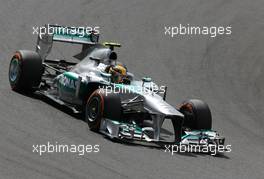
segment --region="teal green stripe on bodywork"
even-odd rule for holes
[[[74,81],[78,80],[78,76],[79,78],[78,74],[71,72],[65,72],[63,75],[68,78],[72,80],[76,80]]]

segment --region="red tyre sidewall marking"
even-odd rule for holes
[[[100,103],[101,107],[101,118],[103,116],[104,108],[104,98],[102,94],[101,94],[99,89],[97,90],[95,90],[88,99],[87,102],[89,102],[92,97],[96,95],[100,95],[99,96],[101,100],[101,105]]]
[[[22,58],[20,53],[19,52],[15,52],[15,53],[12,58],[12,60],[15,58],[19,60],[20,62]],[[16,86],[14,85],[10,87],[12,88],[10,89],[15,90]],[[23,64],[18,62],[18,65],[22,65]]]

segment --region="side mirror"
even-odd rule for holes
[[[147,82],[151,82],[153,80],[149,77],[143,77],[142,79],[143,83]]]
[[[142,86],[144,86],[144,83],[149,82],[151,82],[153,80],[149,77],[143,77],[142,80],[143,81]]]

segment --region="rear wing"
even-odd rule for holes
[[[36,48],[36,52],[38,52],[43,60],[45,60],[48,55],[51,51],[53,43],[54,42],[62,42],[66,43],[79,44],[83,45],[83,50],[85,46],[94,45],[98,43],[99,39],[99,33],[82,27],[70,27],[55,25],[50,25],[48,24],[39,30]]]
[[[93,44],[98,42],[99,40],[99,34],[95,33],[94,31],[79,27],[67,27],[55,25],[49,25],[49,27],[54,29],[53,34],[53,41],[65,42],[81,44]]]

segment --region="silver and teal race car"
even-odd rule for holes
[[[159,144],[164,143],[187,145],[200,145],[204,146],[215,145],[224,145],[225,138],[219,135],[216,131],[212,130],[212,119],[210,110],[207,104],[201,100],[193,99],[185,101],[177,108],[167,103],[166,100],[167,86],[159,86],[147,77],[137,80],[133,74],[127,71],[127,68],[117,60],[117,53],[113,50],[121,45],[117,43],[99,43],[99,34],[96,34],[92,31],[81,36],[77,32],[81,31],[72,27],[66,27],[50,25],[53,28],[66,28],[70,31],[55,31],[52,33],[39,34],[36,47],[36,51],[18,50],[13,56],[10,63],[9,74],[9,79],[11,87],[14,91],[32,93],[42,95],[52,100],[61,105],[67,106],[75,113],[83,113],[90,129],[94,131],[99,132],[113,139],[150,142]],[[82,51],[75,57],[79,60],[77,64],[64,59],[47,59],[55,42],[78,44],[82,45]],[[123,66],[126,71],[121,81],[117,82],[113,80],[113,75],[108,69],[117,65]]]

